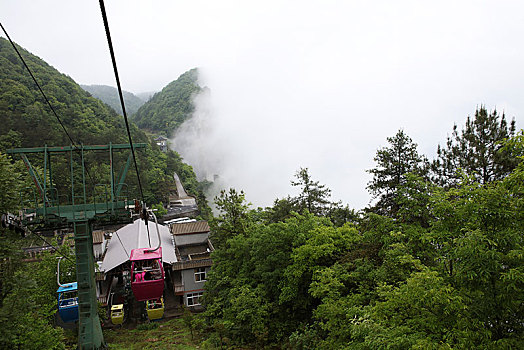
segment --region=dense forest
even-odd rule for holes
[[[418,152],[416,143],[402,130],[384,140],[386,144],[377,151],[367,188],[374,199],[367,208],[356,210],[341,202],[332,202],[330,188],[313,177],[308,168],[298,169],[291,183],[300,194],[276,199],[270,208],[252,208],[241,189],[226,189],[214,200],[219,213],[213,218],[192,169],[174,152],[163,153],[135,124],[131,124],[133,141],[148,143],[146,150],[137,150],[139,165],[148,203],[161,203],[170,189],[172,171],[177,171],[190,193],[197,194],[203,215],[211,217],[214,265],[207,279],[203,313],[183,318],[191,329],[206,338],[201,348],[380,349],[497,349],[524,348],[524,133],[497,111],[481,106],[461,125],[452,127],[449,137],[439,146],[433,161]],[[8,229],[0,228],[0,349],[65,349],[67,332],[54,326],[56,279],[56,253],[44,254],[42,261],[26,264],[21,248],[30,244],[32,237],[24,238]],[[0,131],[0,214],[20,209],[19,195],[30,183],[22,162],[3,153],[7,148],[68,144],[72,143],[36,88],[9,43],[0,37],[0,112],[3,116]],[[72,80],[28,52],[19,48],[75,144],[127,143],[122,117],[103,103],[89,95]],[[199,90],[196,70],[190,70],[157,94],[137,112],[136,123],[145,128],[168,133],[185,120],[192,110],[191,96]],[[93,183],[107,183],[107,160],[96,154],[87,156]],[[72,258],[63,262],[62,282],[74,281],[74,257],[66,243],[58,254]],[[68,176],[67,161],[55,160],[56,181]],[[136,176],[131,171],[128,178],[130,192],[137,191]],[[115,162],[121,164],[128,155],[115,155]],[[177,85],[185,88],[168,97]]]
[[[7,40],[0,38],[0,112],[3,121],[0,127],[0,153],[10,148],[23,147],[35,147],[68,145],[72,143],[89,145],[91,144],[128,143],[124,121],[115,111],[85,91],[69,77],[59,72],[37,57],[19,47],[19,49],[67,131],[66,133],[48,106],[10,44]],[[144,133],[131,123],[131,134],[135,143],[148,143],[147,149],[137,151],[141,179],[144,186],[144,197],[148,204],[167,203],[169,191],[173,189],[173,171],[177,172],[189,193],[198,197],[200,209],[205,217],[210,213],[203,191],[203,187],[197,180],[192,168],[183,162],[181,157],[175,152],[171,151],[164,153]],[[86,154],[86,161],[89,165],[88,184],[91,189],[96,184],[109,183],[109,163],[104,154]],[[61,184],[67,183],[68,172],[67,157],[60,159],[55,156],[54,162],[56,186],[61,193],[68,193],[66,188],[61,188]],[[136,173],[130,171],[127,178],[128,193],[138,193]],[[114,161],[117,169],[126,161],[128,153],[116,151]]]
[[[375,199],[370,207],[357,212],[339,203],[330,203],[330,188],[313,180],[307,168],[299,169],[291,183],[301,190],[298,196],[275,200],[273,207],[253,209],[245,202],[244,193],[233,189],[223,191],[216,201],[221,214],[212,220],[213,240],[215,245],[214,266],[206,284],[205,312],[193,320],[194,327],[209,335],[208,343],[218,346],[234,347],[312,349],[516,349],[524,346],[524,133],[515,134],[514,121],[508,126],[504,116],[480,107],[461,130],[456,125],[444,146],[439,146],[436,159],[431,162],[417,151],[417,146],[403,130],[387,139],[387,145],[377,151],[368,189]]]
[[[194,110],[194,106],[192,102],[192,96],[198,93],[201,89],[197,82],[198,78],[198,70],[195,68],[184,73],[176,80],[170,83],[143,105],[139,109],[133,116],[134,121],[138,127],[158,133],[162,133],[169,137],[183,122],[189,118]]]
[[[111,86],[103,85],[80,85],[83,89],[90,93],[94,97],[99,99],[108,105],[115,110],[118,114],[123,115],[121,104],[117,89]],[[139,97],[128,91],[123,91],[123,95],[125,104],[126,112],[128,115],[132,115],[148,100],[143,100]]]

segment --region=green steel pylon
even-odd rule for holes
[[[96,296],[96,290],[94,272],[94,263],[92,237],[92,224],[86,220],[80,220],[74,223],[76,260],[79,306],[79,332],[78,345],[79,349],[100,349],[104,344],[103,335],[98,314],[98,306]]]
[[[121,149],[131,149],[129,144],[108,145],[51,147],[35,148],[26,148],[7,150],[11,154],[20,154],[28,169],[37,188],[39,195],[34,201],[34,207],[23,209],[22,223],[27,226],[40,224],[46,227],[55,227],[72,224],[74,228],[79,307],[78,348],[82,350],[94,350],[105,347],[98,311],[98,305],[96,297],[95,271],[93,251],[92,230],[94,222],[114,223],[120,222],[124,219],[130,220],[129,214],[130,206],[134,204],[134,200],[122,199],[121,191],[125,185],[124,181],[132,159],[130,154],[117,179],[119,183],[115,183],[113,156],[113,151]],[[89,204],[86,194],[84,151],[105,151],[109,151],[110,173],[110,196],[106,196],[105,202],[97,202],[95,197]],[[57,191],[53,186],[51,167],[51,153],[70,152],[71,170],[71,204],[61,205]],[[42,180],[31,164],[26,155],[31,153],[44,153],[44,175]],[[79,168],[81,181],[79,191],[75,191],[75,183],[74,154],[80,154],[81,167]],[[134,148],[145,148],[146,144],[133,144]]]

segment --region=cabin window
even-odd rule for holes
[[[188,306],[195,306],[200,305],[199,299],[203,294],[203,292],[198,292],[194,293],[189,293],[186,295],[187,305]]]
[[[195,269],[195,281],[197,282],[201,282],[206,281],[206,271],[205,267],[202,267]]]

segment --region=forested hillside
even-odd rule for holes
[[[144,129],[170,136],[174,130],[180,126],[184,121],[190,117],[194,109],[192,101],[192,96],[201,90],[197,82],[198,76],[198,71],[196,68],[188,71],[183,74],[176,80],[172,82],[162,89],[162,91],[157,93],[137,111],[133,118],[138,127]]]
[[[13,48],[7,40],[0,38],[0,113],[2,117],[0,128],[0,152],[17,147],[31,147],[69,145],[71,141],[41,95]],[[21,53],[75,144],[93,144],[128,143],[123,118],[101,101],[91,96],[69,77],[59,72],[42,60],[19,47]],[[155,144],[131,122],[131,131],[134,142],[148,143],[148,148],[137,151],[145,198],[148,203],[153,204],[168,200],[168,192],[173,185],[173,172],[177,170],[188,192],[197,195],[202,212],[207,215],[209,210],[202,190],[191,167],[184,163],[179,155],[172,151],[163,154]],[[89,187],[102,183],[109,183],[107,167],[109,162],[100,154],[88,154],[86,160],[89,165]],[[61,188],[61,183],[67,183],[68,166],[66,159],[61,160],[56,156],[56,185],[61,192],[66,192],[66,188]],[[129,172],[127,180],[129,187],[128,193],[138,196],[137,179],[134,172]],[[114,161],[117,168],[127,159],[128,153],[116,151]]]
[[[111,86],[103,85],[80,85],[81,87],[92,95],[108,105],[115,110],[118,114],[122,115],[122,110],[120,100],[117,89]],[[123,91],[123,96],[124,98],[126,111],[129,116],[134,114],[146,101],[143,100],[137,96],[132,93],[127,91]]]

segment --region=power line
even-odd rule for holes
[[[0,22],[0,26],[16,52],[39,90],[47,104],[55,116],[62,128],[65,133],[71,142],[72,146],[76,147],[78,151],[79,146],[77,144],[72,138],[68,132],[65,126],[61,120],[42,89],[32,72],[26,63],[24,59],[2,24]],[[90,173],[88,168],[86,168],[87,173],[92,183],[94,184],[94,180]]]
[[[52,247],[56,252],[60,252],[59,248],[56,247],[50,243],[44,238],[42,236],[35,232],[30,232],[34,234],[47,244],[47,245]],[[76,264],[77,263],[66,256],[62,256],[69,261],[74,264]]]
[[[125,247],[120,238],[118,234],[119,233],[115,231],[115,233],[121,245],[129,259],[130,257]]]
[[[137,163],[131,136],[127,115],[125,108],[124,100],[118,73],[117,66],[112,43],[108,22],[104,4],[104,0],[99,0],[101,10],[107,39],[111,57],[119,95],[127,132],[135,167],[136,172],[138,180],[139,188],[143,203],[144,199],[143,191],[138,169]]]
[[[145,203],[143,191],[140,177],[135,154],[131,135],[124,101],[123,94],[119,78],[116,61],[111,38],[107,17],[104,2],[103,0],[99,0],[105,30],[112,62],[114,72],[121,105],[125,122],[128,137],[132,154],[139,187],[140,193],[142,200],[143,206],[143,214],[146,224],[148,234],[149,244],[151,248],[149,229],[147,223],[147,213],[145,209]]]
[[[73,146],[77,147],[75,143],[70,135],[67,131],[64,125],[56,112],[49,101],[30,69],[14,43],[11,39],[3,25],[2,25],[0,21],[0,26],[10,42],[16,52],[35,83],[43,97],[47,103],[47,104],[53,113],[66,134],[71,142]]]

